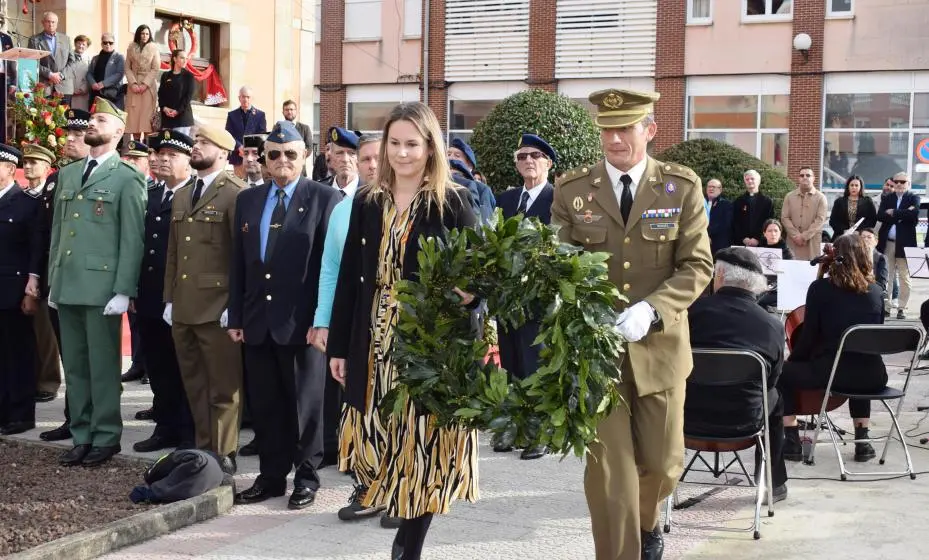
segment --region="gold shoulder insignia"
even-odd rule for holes
[[[667,175],[672,175],[686,179],[689,181],[695,182],[698,178],[697,174],[691,169],[685,166],[674,164],[668,164],[659,162],[659,166],[662,172]]]
[[[574,168],[564,173],[561,177],[556,180],[556,186],[562,186],[589,175],[591,168],[588,166],[583,166]]]

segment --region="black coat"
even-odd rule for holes
[[[709,219],[708,233],[710,237],[711,249],[712,254],[715,255],[717,251],[729,247],[733,244],[732,232],[733,212],[733,203],[727,199],[718,196],[711,204]],[[741,245],[741,237],[737,242]]]
[[[167,107],[178,111],[177,117],[169,117],[161,111],[161,119],[162,129],[193,126],[194,121],[191,103],[196,85],[193,75],[185,68],[178,74],[168,71],[162,74],[158,94],[159,110]]]
[[[551,224],[551,208],[553,200],[554,187],[550,184],[546,184],[526,212],[525,217],[535,217],[545,224]],[[511,188],[497,196],[496,201],[496,206],[502,209],[504,218],[515,217],[523,190],[522,186],[520,188]]]
[[[273,255],[266,255],[266,261],[261,260],[260,223],[269,192],[274,185],[268,184],[243,190],[237,198],[229,302],[228,329],[244,329],[246,344],[262,344],[268,335],[279,345],[306,345],[306,335],[311,326],[317,302],[321,261],[330,212],[341,199],[338,192],[327,186],[301,177],[296,185]]]
[[[784,360],[784,329],[779,321],[760,307],[753,293],[737,288],[723,287],[713,295],[699,298],[691,306],[688,313],[692,348],[713,349],[732,349],[754,351],[762,357],[768,366],[768,388],[769,412],[773,411],[779,397],[776,386]],[[758,384],[727,387],[708,387],[688,384],[685,405],[685,415],[688,433],[699,434],[702,426],[717,426],[725,424],[731,427],[735,436],[758,428],[754,422],[763,404],[760,379]]]
[[[41,271],[41,289],[44,298],[47,298],[49,292],[48,277],[48,267],[51,239],[51,229],[53,220],[55,193],[55,189],[58,182],[58,170],[47,177],[41,191],[36,197],[39,201],[40,205],[39,218],[43,248],[42,261],[40,267]]]
[[[919,196],[910,192],[905,192],[898,208],[896,195],[892,194],[882,197],[881,204],[877,214],[877,220],[883,223],[879,233],[877,249],[884,254],[891,226],[896,226],[895,233],[895,258],[905,258],[904,247],[917,247],[916,228],[920,207],[920,200]],[[888,215],[887,210],[893,210],[892,214]]]
[[[873,269],[876,283],[884,293],[887,289],[888,277],[889,273],[887,260],[885,256],[876,249],[872,251]]]
[[[171,221],[172,203],[162,204],[165,188],[164,184],[156,183],[148,189],[148,202],[145,215],[145,226],[144,249],[141,265],[138,295],[135,301],[136,313],[142,317],[157,319],[162,317],[165,306],[163,298],[168,242]],[[179,189],[193,182],[193,178],[177,188]]]
[[[829,223],[833,230],[833,239],[842,234],[854,224],[849,221],[848,212],[848,207],[849,199],[843,195],[835,200],[830,216]],[[874,228],[877,220],[877,212],[873,200],[867,196],[858,197],[857,205],[856,222],[862,218],[865,219],[856,231],[866,228]]]
[[[760,193],[750,197],[749,193],[744,193],[733,202],[732,219],[732,242],[736,245],[742,245],[745,238],[755,239],[760,241],[763,236],[763,225],[765,221],[775,217],[773,202],[770,198]]]
[[[22,303],[30,273],[44,277],[42,266],[46,249],[43,244],[42,227],[40,219],[41,205],[40,200],[26,194],[19,186],[14,184],[11,190],[0,199],[0,309],[19,309]]]
[[[383,194],[370,200],[364,196],[356,196],[353,201],[349,227],[341,263],[333,307],[327,346],[328,357],[347,359],[345,394],[347,404],[364,411],[367,390],[371,316],[376,288],[377,271],[380,261],[380,244],[383,234]],[[447,190],[446,205],[442,218],[434,205],[422,208],[416,217],[407,241],[402,268],[402,279],[415,280],[418,276],[418,249],[421,236],[444,237],[446,230],[473,226],[478,220],[471,208],[468,190],[461,188]]]

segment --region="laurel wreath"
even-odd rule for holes
[[[445,239],[434,237],[420,239],[418,281],[403,281],[397,286],[400,305],[394,356],[399,381],[380,405],[385,414],[402,414],[409,398],[419,412],[433,415],[437,425],[489,430],[500,443],[517,446],[546,445],[555,453],[582,455],[596,438],[598,422],[621,402],[617,389],[623,340],[613,327],[616,317],[615,304],[625,299],[608,279],[607,253],[591,253],[559,241],[556,227],[517,217],[504,220],[498,209],[490,224],[448,232]],[[533,319],[541,321],[537,343],[543,344],[538,371],[526,380],[508,379],[507,372],[486,359],[489,344],[474,335],[470,314],[452,289],[456,287],[483,298],[500,326],[516,328]]]

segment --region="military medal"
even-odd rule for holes
[[[585,213],[583,220],[584,222],[589,224],[593,222],[592,210],[587,209]]]
[[[95,207],[94,211],[95,215],[99,217],[104,215],[104,206],[102,201],[98,201],[95,205]]]
[[[579,196],[574,198],[573,203],[573,207],[576,211],[580,211],[583,207],[584,206],[583,199]]]

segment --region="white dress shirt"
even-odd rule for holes
[[[1,199],[17,185],[14,180],[14,182],[12,183],[8,186],[2,189],[0,189],[0,199]]]
[[[106,160],[115,155],[117,155],[117,151],[113,150],[95,158],[88,156],[81,174],[85,173],[91,161],[96,161],[96,165],[92,171],[88,178],[94,174],[98,169],[100,169]]]
[[[218,175],[223,170],[221,169],[202,177],[197,178],[203,180],[204,186],[201,192],[200,197],[202,199]],[[194,189],[197,187],[195,182]],[[190,192],[193,193],[193,191]]]
[[[353,198],[359,186],[360,178],[357,176],[343,188],[338,186],[338,180],[333,180],[332,186],[337,190],[343,191],[347,198]]]
[[[547,184],[547,178],[543,178],[542,183],[536,186],[526,189],[528,188],[524,185],[521,193],[520,194],[520,201],[524,192],[528,192],[529,196],[526,206],[527,211],[538,197],[543,189]]]
[[[626,173],[624,173],[613,166],[607,161],[605,161],[606,169],[613,188],[614,193],[618,202],[622,201],[622,195],[623,185],[620,179],[622,175],[626,174],[630,176],[632,180],[630,187],[631,194],[634,200],[636,194],[638,185],[641,184],[642,180],[647,164],[648,158],[644,157],[640,162],[635,165]]]

